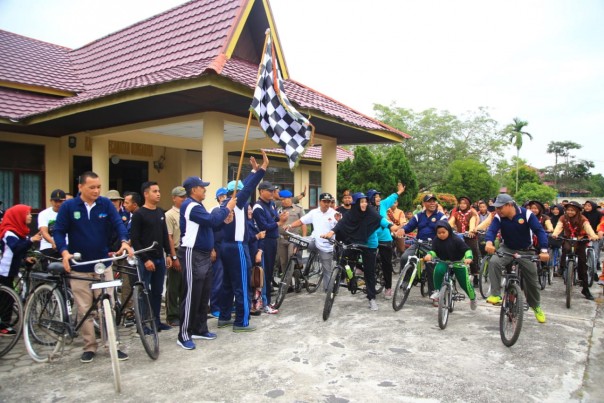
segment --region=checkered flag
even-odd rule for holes
[[[311,134],[311,123],[292,106],[284,91],[282,78],[277,59],[274,54],[274,47],[272,43],[270,32],[267,32],[267,41],[259,71],[259,77],[250,109],[258,120],[263,131],[284,150],[287,155],[290,169],[294,169],[310,140]]]

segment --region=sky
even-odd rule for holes
[[[597,0],[325,0],[269,0],[291,78],[373,118],[373,104],[412,109],[417,112],[430,108],[445,110],[459,116],[485,106],[502,127],[517,117],[529,122],[525,129],[534,137],[532,141],[525,139],[519,156],[538,168],[553,165],[554,156],[545,152],[550,141],[573,141],[582,145],[582,149],[574,151],[575,157],[593,161],[596,166],[591,172],[604,174],[604,82],[604,1]],[[72,48],[77,47],[185,2],[181,0],[0,0],[0,29]],[[509,157],[517,151],[510,145]]]

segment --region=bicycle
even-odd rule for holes
[[[2,328],[8,331],[12,330],[15,334],[5,334],[0,336],[0,358],[12,350],[20,338],[23,327],[23,306],[20,298],[14,290],[5,286],[0,286],[0,324]]]
[[[354,296],[359,289],[359,281],[365,278],[355,272],[360,267],[359,255],[362,254],[362,249],[367,249],[367,246],[359,244],[344,244],[344,242],[328,239],[334,246],[334,259],[336,264],[332,271],[327,289],[323,312],[323,321],[328,320],[335,298],[339,291],[340,286],[345,285]],[[378,293],[378,282],[381,281],[380,290],[383,290],[383,272],[381,275],[381,280],[378,274],[379,269],[381,273],[381,266],[376,255],[376,296]],[[366,293],[366,288],[361,290]]]
[[[589,238],[582,238],[580,239],[575,237],[569,238],[559,236],[558,239],[569,242],[571,246],[570,251],[566,252],[565,263],[565,269],[563,277],[565,285],[566,303],[567,310],[571,308],[572,294],[572,290],[574,285],[578,284],[578,277],[576,269],[578,265],[578,256],[575,251],[576,244],[580,242],[590,242]]]
[[[102,337],[104,342],[108,342],[111,359],[115,391],[119,393],[121,389],[121,379],[117,348],[117,342],[113,312],[110,301],[111,297],[106,288],[117,287],[121,285],[121,280],[113,280],[105,281],[104,274],[106,268],[104,263],[123,259],[125,255],[84,262],[79,262],[79,254],[75,254],[71,262],[73,267],[80,265],[94,264],[94,271],[101,276],[100,281],[95,279],[84,279],[70,276],[66,273],[62,263],[51,263],[48,267],[48,273],[32,273],[35,279],[41,281],[29,297],[26,304],[24,317],[23,334],[27,351],[34,361],[42,363],[56,360],[61,356],[66,343],[71,343],[84,323],[96,310],[101,321]],[[72,314],[73,308],[68,298],[68,279],[91,282],[90,289],[95,290],[100,290],[100,294],[93,298],[93,304],[80,321],[74,321]],[[154,246],[135,252],[139,253],[151,250]],[[148,300],[148,311],[152,310]]]
[[[496,252],[499,257],[509,256],[513,257],[512,262],[506,267],[505,275],[502,279],[502,287],[503,291],[500,314],[500,334],[503,344],[510,347],[516,343],[521,331],[524,311],[528,309],[523,300],[524,296],[521,286],[521,267],[519,264],[519,259],[526,259],[535,262],[540,258],[536,255],[521,255],[516,253],[500,252]]]
[[[592,242],[588,242],[586,250],[586,258],[588,281],[588,287],[592,286],[597,275],[596,271],[597,265],[596,257]]]
[[[415,255],[410,256],[405,266],[401,271],[393,294],[392,304],[394,311],[399,311],[405,303],[413,286],[419,281],[421,294],[424,298],[428,293],[427,286],[428,282],[427,275],[427,271],[423,270],[423,261],[422,259],[431,248],[431,238],[425,241],[411,237],[406,237],[417,245]]]
[[[290,243],[294,244],[294,250],[288,262],[287,266],[280,279],[274,305],[277,310],[280,307],[284,300],[291,283],[292,276],[295,280],[294,288],[296,292],[300,292],[303,283],[309,293],[315,292],[322,280],[323,270],[317,251],[311,251],[303,271],[299,253],[308,248],[313,239],[309,237],[303,237],[293,233],[286,231]]]
[[[438,313],[438,323],[440,328],[444,330],[447,325],[449,314],[454,311],[455,302],[465,300],[465,295],[457,290],[454,271],[455,265],[462,265],[467,266],[461,261],[449,261],[433,258],[432,261],[434,264],[443,263],[447,265],[447,270],[443,279],[439,294]]]

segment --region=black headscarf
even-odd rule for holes
[[[347,243],[366,243],[370,235],[379,228],[382,218],[376,210],[370,205],[368,205],[366,211],[361,211],[360,206],[360,200],[357,200],[355,204],[353,204],[349,212],[342,217],[334,229],[337,239]]]
[[[550,219],[553,227],[555,228],[557,224],[559,219],[564,215],[564,207],[560,204],[556,204],[550,208]],[[560,214],[556,215],[553,212],[554,208],[558,208]]]
[[[589,221],[591,226],[594,231],[596,230],[599,224],[601,218],[601,214],[597,209],[598,207],[594,202],[590,201],[586,201],[585,205],[586,204],[590,204],[592,207],[592,211],[588,212],[586,212],[584,208],[582,212],[582,213],[584,217],[586,217]]]
[[[462,260],[467,250],[470,249],[463,240],[453,233],[453,231],[449,223],[444,220],[439,220],[436,225],[436,231],[440,227],[444,228],[449,232],[449,236],[444,240],[439,239],[437,235],[432,242],[432,249],[436,254],[438,258],[442,260],[455,261]]]

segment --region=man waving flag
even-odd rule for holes
[[[283,81],[269,30],[267,30],[267,38],[263,56],[259,70],[259,77],[250,109],[258,120],[264,132],[285,151],[288,158],[289,168],[293,170],[310,140],[312,124],[294,108],[284,92]]]

